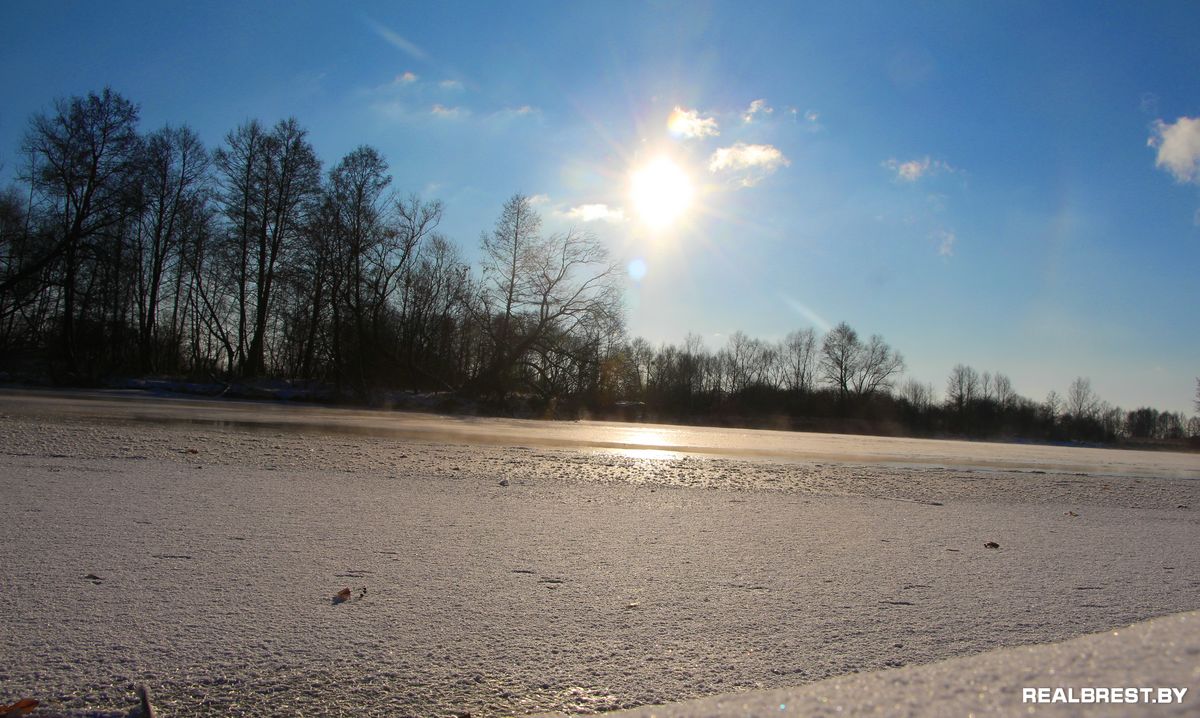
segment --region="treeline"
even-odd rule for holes
[[[456,390],[502,402],[518,389],[548,399],[594,393],[603,359],[622,336],[618,273],[595,237],[582,233],[544,234],[529,198],[514,195],[482,243],[484,259],[473,275],[455,245],[436,231],[444,214],[441,202],[393,193],[387,162],[376,149],[362,145],[324,172],[304,129],[292,118],[269,127],[251,120],[229,132],[220,146],[209,150],[187,126],[139,132],[137,106],[109,89],[56,102],[52,111],[32,117],[22,148],[22,185],[0,194],[0,351],[5,369],[18,376],[43,373],[62,384],[88,384],[119,375],[167,375],[243,381],[271,377],[327,388],[330,397],[366,400],[376,388]]]
[[[693,334],[679,347],[626,338],[622,314],[622,274],[595,237],[581,232],[546,233],[529,197],[514,194],[480,240],[479,266],[468,266],[456,245],[437,231],[445,210],[440,202],[394,191],[387,160],[372,146],[358,147],[326,169],[294,118],[270,126],[251,120],[233,129],[212,149],[186,126],[141,131],[136,105],[109,89],[56,102],[50,111],[32,117],[20,150],[19,183],[0,192],[0,370],[12,378],[44,378],[63,385],[95,385],[113,377],[174,377],[229,384],[282,380],[311,398],[370,402],[389,391],[410,390],[471,400],[504,411],[549,416],[601,416],[897,434],[1025,437],[1054,440],[1174,439],[1200,435],[1200,420],[1149,409],[1124,412],[1097,399],[1085,379],[1039,403],[1019,396],[1006,376],[956,366],[941,401],[932,385],[903,379],[904,359],[878,335],[864,338],[843,322],[820,337],[812,328],[791,333],[782,342],[766,342],[737,333],[714,352]]]
[[[934,385],[903,378],[904,358],[877,335],[865,340],[843,322],[821,337],[812,328],[793,332],[780,342],[767,342],[736,333],[716,352],[707,351],[699,337],[690,335],[682,346],[665,345],[655,349],[642,339],[632,340],[620,362],[629,376],[623,391],[639,400],[625,406],[628,413],[660,420],[899,435],[1024,438],[1051,441],[1115,442],[1121,440],[1177,441],[1200,436],[1200,418],[1148,408],[1125,411],[1097,397],[1087,378],[1076,378],[1064,397],[1053,391],[1041,402],[1018,395],[1008,376],[957,364],[948,375],[943,400]],[[1200,406],[1200,380],[1196,400]]]

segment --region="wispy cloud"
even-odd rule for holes
[[[292,78],[292,84],[298,92],[308,95],[312,95],[317,94],[323,91],[325,81],[328,76],[328,72],[302,72]]]
[[[419,79],[415,72],[407,71],[396,76],[393,82],[396,85],[406,85],[414,83]]]
[[[434,104],[430,111],[435,117],[446,119],[458,119],[464,117],[470,113],[465,108],[457,107],[448,107],[441,104]]]
[[[579,205],[568,210],[565,214],[568,218],[584,222],[603,221],[613,223],[619,223],[624,222],[626,218],[623,210],[618,208],[612,208],[605,204],[597,203]]]
[[[817,132],[825,128],[820,122],[820,114],[813,110],[808,110],[804,113],[805,127],[812,132]]]
[[[393,46],[417,60],[424,62],[429,60],[428,54],[418,46],[394,31],[369,17],[364,16],[364,20],[371,29],[380,37]]]
[[[493,116],[499,118],[505,118],[522,117],[536,115],[541,112],[538,108],[528,105],[522,105],[517,107],[508,107],[495,112]]]
[[[1180,183],[1200,183],[1200,118],[1179,117],[1174,123],[1166,123],[1161,120],[1154,121],[1153,134],[1147,141],[1148,146],[1157,148],[1156,166],[1165,169]]]
[[[792,121],[810,132],[817,132],[825,128],[820,122],[820,114],[816,111],[811,109],[801,112],[797,107],[789,107],[785,110],[791,117]]]
[[[529,197],[529,203],[533,206],[541,206],[549,203],[550,199],[549,195],[543,193],[541,194],[536,194]]]
[[[774,109],[767,105],[765,99],[757,99],[752,101],[747,109],[742,116],[743,122],[748,123],[753,122],[757,114],[772,114]]]
[[[719,135],[719,127],[716,119],[712,117],[700,117],[698,110],[689,110],[676,106],[668,119],[668,129],[673,135],[684,138],[700,138]]]
[[[935,160],[928,156],[903,162],[893,158],[889,159],[882,163],[882,166],[894,172],[897,180],[908,182],[915,182],[926,176],[929,176],[943,172],[954,172],[955,170],[952,166],[941,160]]]
[[[775,146],[760,144],[747,144],[739,142],[730,147],[719,148],[710,157],[708,167],[712,173],[724,172],[735,173],[741,186],[752,186],[781,167],[790,165],[790,161]]]
[[[463,83],[457,80],[450,79],[439,82],[439,86],[443,89],[456,91],[460,91],[464,89]]]
[[[953,256],[957,238],[954,232],[949,230],[940,230],[934,233],[934,238],[939,240],[938,252],[939,256],[948,257]]]

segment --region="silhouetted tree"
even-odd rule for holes
[[[32,160],[27,175],[38,204],[49,220],[48,229],[53,237],[40,256],[25,263],[19,272],[8,278],[0,288],[0,294],[54,262],[60,263],[61,315],[59,346],[66,373],[73,376],[80,370],[76,332],[81,274],[87,271],[85,263],[112,256],[99,245],[114,236],[113,230],[129,218],[130,189],[134,186],[141,141],[137,133],[138,107],[107,87],[101,93],[55,101],[53,114],[36,114],[32,119],[22,147]]]
[[[1047,395],[1042,405],[1042,411],[1045,418],[1048,422],[1053,423],[1057,420],[1062,409],[1062,400],[1055,390],[1050,390]]]
[[[914,408],[921,412],[925,412],[932,408],[935,402],[934,388],[932,384],[923,383],[914,379],[910,379],[901,386],[900,397],[906,401]]]
[[[840,397],[844,398],[849,393],[851,385],[858,370],[858,364],[862,347],[856,331],[845,322],[841,322],[827,333],[822,343],[821,356],[819,367],[823,379],[837,390]]]
[[[780,353],[784,379],[784,386],[791,391],[805,393],[812,391],[815,383],[815,373],[817,365],[817,340],[815,331],[811,328],[790,332],[782,343]]]
[[[295,118],[279,122],[269,134],[255,119],[227,135],[225,146],[217,150],[214,161],[222,183],[221,203],[229,224],[226,245],[226,258],[231,267],[237,299],[236,338],[238,371],[247,378],[264,374],[268,322],[277,272],[287,250],[296,245],[305,223],[302,211],[319,188],[320,162]]]
[[[1002,410],[1008,410],[1013,408],[1015,402],[1018,397],[1008,376],[996,372],[993,381],[996,402]]]
[[[206,189],[209,156],[196,134],[186,126],[175,129],[168,126],[150,135],[146,140],[140,163],[142,187],[141,217],[134,236],[137,290],[136,298],[139,357],[142,372],[153,372],[159,370],[162,353],[159,343],[159,312],[162,288],[172,264],[179,262],[186,227],[183,216],[190,204],[205,201],[201,195]]]
[[[858,357],[854,364],[853,384],[855,392],[861,396],[873,395],[877,392],[890,391],[894,379],[903,371],[904,363],[902,356],[888,345],[879,335],[873,335],[867,344],[860,348]]]
[[[348,154],[330,171],[328,192],[333,212],[332,241],[334,257],[333,272],[333,352],[340,379],[348,369],[352,374],[352,384],[359,398],[365,398],[369,379],[368,364],[378,350],[368,335],[374,312],[387,298],[377,289],[382,277],[393,274],[388,266],[383,192],[391,181],[386,162],[374,148],[361,146]]]
[[[979,396],[979,376],[974,368],[959,363],[952,370],[947,382],[946,397],[947,403],[960,412],[965,411]]]

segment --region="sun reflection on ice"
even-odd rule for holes
[[[671,449],[672,444],[666,431],[654,429],[635,429],[622,436],[618,444],[608,451],[628,458],[664,460],[677,459],[683,455],[679,452]]]

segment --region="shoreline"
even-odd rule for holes
[[[0,411],[16,416],[123,422],[134,425],[174,425],[199,429],[233,429],[260,432],[300,432],[502,447],[521,445],[546,449],[613,451],[662,458],[664,454],[710,458],[807,464],[825,462],[858,465],[885,465],[899,468],[1038,471],[1103,475],[1200,479],[1200,455],[1184,452],[1148,451],[1119,448],[1066,447],[1043,444],[872,436],[599,421],[566,422],[323,407],[242,400],[149,397],[143,395],[94,393],[16,392],[0,390]]]
[[[644,421],[628,422],[612,417],[564,419],[508,416],[501,413],[455,412],[418,404],[410,405],[367,406],[350,403],[307,402],[294,399],[253,396],[229,396],[135,388],[78,389],[59,387],[32,387],[0,384],[0,404],[7,397],[56,402],[63,406],[83,402],[104,403],[145,402],[166,404],[177,403],[194,406],[240,407],[250,414],[256,408],[268,413],[284,414],[309,412],[348,417],[411,417],[462,421],[528,424],[537,427],[564,425],[628,426],[684,432],[750,432],[798,437],[811,436],[837,436],[852,440],[944,443],[983,446],[999,446],[1071,450],[1136,452],[1200,457],[1200,443],[1183,441],[1174,443],[1157,440],[1126,441],[1108,444],[1072,441],[1062,442],[1043,441],[1016,436],[973,437],[964,435],[935,435],[824,431],[809,429],[780,427],[768,421],[718,423],[681,420],[674,422]],[[628,448],[623,445],[610,442],[596,444],[594,448]],[[282,422],[278,428],[303,429],[302,423]],[[682,445],[669,448],[678,452],[696,451],[696,447]],[[561,441],[558,446],[577,447],[579,438]],[[266,421],[245,421],[245,427],[265,426]],[[764,451],[757,458],[778,458],[777,452]],[[726,453],[708,446],[699,453]],[[743,446],[739,453],[754,454],[753,450]]]

